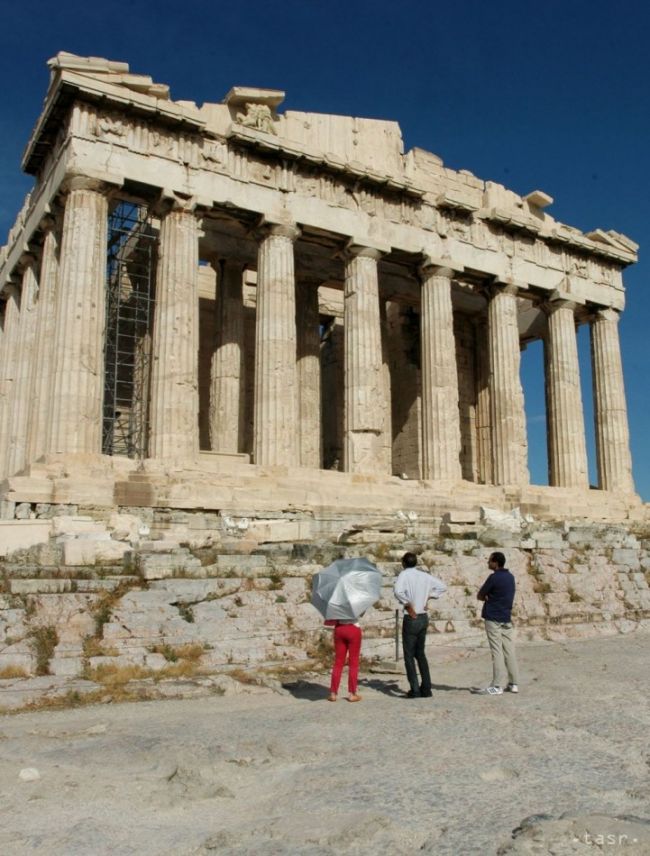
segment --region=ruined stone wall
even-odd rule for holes
[[[10,527],[46,527],[51,537],[27,549],[11,551],[2,561],[3,592],[0,596],[0,676],[43,674],[69,675],[90,674],[94,669],[133,665],[155,670],[190,655],[196,667],[206,670],[330,657],[328,636],[310,602],[311,576],[336,557],[367,555],[384,571],[382,598],[364,617],[364,655],[390,658],[394,652],[395,606],[391,588],[403,549],[417,550],[425,564],[448,584],[448,594],[431,605],[431,646],[485,644],[476,591],[487,574],[486,558],[495,547],[503,550],[518,581],[515,615],[520,640],[576,638],[650,629],[650,540],[646,532],[633,533],[623,526],[572,525],[552,526],[523,521],[516,515],[484,518],[480,523],[441,522],[439,536],[423,540],[415,522],[341,533],[337,541],[306,542],[300,514],[243,520],[213,513],[128,508],[102,514],[64,506],[17,506],[18,520],[0,521],[4,545],[11,541]]]

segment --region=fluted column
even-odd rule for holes
[[[589,486],[583,409],[575,323],[575,303],[558,299],[548,304],[548,339],[547,346],[546,379],[548,414],[549,482],[553,486],[585,488]]]
[[[20,297],[18,288],[12,284],[6,291],[7,296],[4,313],[2,344],[0,352],[0,480],[8,475],[11,422],[11,397],[16,375],[16,356],[20,331],[20,311],[19,307]]]
[[[628,423],[618,328],[619,313],[612,309],[600,309],[591,323],[591,343],[597,454],[599,485],[602,490],[634,493],[632,473]]]
[[[218,265],[217,292],[216,346],[212,359],[211,372],[209,424],[211,449],[218,452],[235,453],[239,451],[244,414],[243,378],[244,374],[244,342],[243,285],[242,266],[238,261],[226,260]]]
[[[381,472],[393,474],[393,438],[392,407],[392,390],[389,341],[390,337],[388,326],[387,307],[385,301],[379,300],[382,365],[383,391],[383,400],[385,403],[382,433]]]
[[[386,425],[386,410],[388,406],[383,369],[379,297],[378,264],[381,253],[373,248],[351,247],[346,264],[344,302],[344,366],[345,388],[344,461],[345,471],[387,473],[383,433]]]
[[[448,268],[429,266],[422,269],[421,314],[422,419],[423,453],[423,478],[434,480],[459,480],[461,476],[460,453],[461,448],[458,379],[451,293],[451,279],[453,272]]]
[[[199,342],[198,321],[199,296],[198,289],[199,259],[198,253],[199,221],[191,203],[178,201],[162,213],[156,279],[156,297],[153,328],[149,449],[149,458],[191,459],[198,455],[199,446],[198,431],[198,346]]]
[[[492,484],[492,455],[490,413],[488,329],[487,320],[483,318],[478,321],[476,329],[476,381],[477,385],[476,398],[476,426],[478,453],[478,481],[482,484]]]
[[[36,276],[36,260],[30,255],[26,261],[22,276],[20,303],[20,325],[16,353],[15,376],[10,399],[10,421],[8,464],[7,473],[11,475],[23,469],[27,463],[26,458],[29,408],[32,397],[32,370],[34,359],[36,304],[38,292],[38,282]]]
[[[32,396],[29,409],[28,428],[27,462],[33,462],[47,451],[47,435],[52,404],[51,399],[54,336],[55,330],[56,289],[59,263],[58,256],[59,238],[53,218],[48,218],[43,225],[45,232],[42,250],[36,320],[36,328],[34,358],[32,373]]]
[[[101,449],[104,374],[105,288],[107,253],[107,225],[108,201],[103,185],[84,178],[73,178],[68,184],[61,242],[59,281],[57,290],[53,358],[52,392],[48,449],[52,452],[76,452],[99,453]]]
[[[298,464],[299,443],[298,438],[298,413],[296,315],[294,245],[300,231],[295,226],[274,224],[264,228],[258,251],[254,404],[254,459],[256,464],[294,466]]]
[[[297,309],[296,313],[297,339],[297,359],[299,402],[299,423],[300,465],[304,467],[321,468],[321,375],[318,288],[314,284],[300,283],[296,289]]]
[[[499,485],[523,485],[529,482],[527,459],[527,441],[523,391],[520,378],[520,347],[517,314],[517,287],[508,285],[504,286],[497,284],[494,288],[488,305],[489,351],[490,380],[489,384],[492,436],[493,482]]]

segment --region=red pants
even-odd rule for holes
[[[346,658],[348,658],[348,692],[356,695],[358,678],[359,660],[362,637],[361,628],[352,624],[343,624],[335,626],[334,635],[335,658],[331,677],[330,692],[337,695]]]

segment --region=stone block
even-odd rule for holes
[[[49,674],[61,677],[78,677],[82,675],[84,668],[84,659],[81,657],[53,657],[49,663]]]
[[[163,579],[176,576],[182,576],[202,571],[201,562],[185,550],[178,550],[173,552],[138,556],[138,564],[140,572],[144,579]]]
[[[453,510],[447,512],[443,515],[442,522],[449,524],[474,524],[479,520],[479,515],[474,511]]]
[[[68,540],[63,543],[63,563],[67,566],[85,566],[94,565],[97,557],[97,542],[88,540]]]
[[[43,593],[52,594],[73,591],[73,581],[69,579],[47,579],[39,578],[37,579],[12,579],[8,581],[9,589],[12,594],[22,595]]]
[[[480,509],[480,517],[482,524],[489,528],[506,531],[512,533],[519,533],[525,521],[522,516],[519,508],[514,508],[511,512],[506,512],[496,509],[483,506]]]
[[[91,615],[99,596],[93,593],[63,592],[61,593],[41,593],[30,595],[29,604],[31,615],[30,620],[31,626],[55,626],[59,632],[60,641],[68,644],[89,633],[94,629],[94,621]]]
[[[622,565],[631,568],[638,569],[640,566],[640,554],[638,549],[620,548],[614,548],[612,551],[612,563],[616,565]]]
[[[170,663],[162,654],[156,653],[146,653],[144,656],[144,660],[143,665],[148,668],[158,671],[170,665]]]
[[[102,541],[95,542],[96,548],[96,562],[110,563],[121,562],[127,554],[131,553],[131,544],[118,541]]]
[[[473,540],[478,538],[478,532],[470,530],[467,524],[445,523],[443,522],[440,526],[440,534],[446,536],[463,538]]]
[[[281,520],[267,521],[260,521],[252,520],[246,534],[261,543],[286,542],[294,542],[311,539],[312,535],[312,521],[308,520],[298,521]]]
[[[216,563],[219,570],[224,573],[233,572],[240,576],[263,576],[267,569],[267,560],[266,556],[251,555],[235,555],[218,555]]]
[[[6,557],[19,550],[24,550],[39,544],[46,543],[49,539],[52,526],[50,520],[35,520],[0,520],[0,557]]]
[[[8,500],[0,500],[0,520],[13,520],[15,517],[15,509],[16,505],[14,501]]]
[[[27,502],[21,502],[23,503],[18,503],[15,507],[14,515],[15,519],[22,520],[31,518],[32,513],[31,504]]]
[[[479,540],[482,545],[495,549],[518,548],[521,540],[517,534],[508,530],[491,528],[486,528],[480,535]]]
[[[149,536],[150,530],[149,526],[145,524],[141,517],[135,515],[115,512],[110,517],[108,523],[108,527],[114,540],[121,541],[127,541],[133,544],[138,543],[141,539]]]
[[[23,669],[27,675],[33,674],[36,666],[36,660],[32,652],[27,650],[14,650],[19,646],[12,646],[0,651],[0,678],[1,680],[2,671],[6,669]]]
[[[93,534],[106,533],[106,528],[103,524],[96,521],[92,517],[76,516],[61,516],[53,518],[52,524],[53,536],[77,536],[83,534]]]
[[[531,533],[531,537],[535,542],[537,548],[554,549],[560,550],[567,545],[560,534],[556,532],[550,531],[548,532],[539,532]]]

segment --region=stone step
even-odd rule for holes
[[[124,565],[103,565],[97,568],[93,567],[83,568],[66,566],[61,564],[53,565],[39,565],[32,563],[19,565],[6,563],[4,568],[7,579],[84,579],[88,580],[115,577],[121,577],[124,572]]]
[[[27,579],[14,579],[8,580],[7,585],[10,593],[14,595],[45,594],[74,593],[87,593],[103,591],[114,591],[121,585],[139,583],[141,578],[132,576],[117,576],[98,579],[53,578]]]

